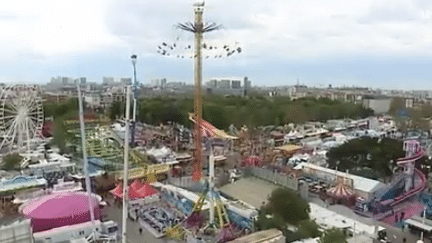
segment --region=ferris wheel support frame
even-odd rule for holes
[[[14,85],[3,88],[0,97],[0,135],[3,139],[0,144],[0,149],[7,149],[9,152],[26,150],[27,153],[31,151],[31,144],[32,140],[42,135],[43,121],[44,123],[42,100],[39,91],[35,86],[19,85]]]

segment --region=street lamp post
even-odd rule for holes
[[[128,200],[128,194],[129,190],[128,183],[128,167],[129,159],[128,161],[129,147],[129,126],[130,104],[130,86],[127,86],[126,106],[125,127],[125,133],[124,156],[124,164],[123,187],[123,199],[122,222],[122,232],[123,236],[122,239],[122,243],[127,243],[127,220],[128,204],[127,206]]]
[[[136,101],[138,94],[138,83],[136,77],[136,69],[137,55],[133,54],[131,57],[134,70],[134,96],[133,100],[134,104],[133,109],[133,115],[131,133],[131,146],[134,147],[135,143],[135,135],[136,117],[137,109],[136,105]]]
[[[423,218],[422,222],[424,226],[425,223],[426,211],[427,207],[425,205],[423,213]],[[422,230],[421,233],[421,239],[420,237],[421,242],[425,242],[423,241],[424,237],[424,230]]]

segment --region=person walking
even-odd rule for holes
[[[139,228],[139,232],[141,235],[143,231],[142,228]]]

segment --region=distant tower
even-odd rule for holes
[[[244,91],[243,92],[243,96],[246,96],[247,95],[247,91],[250,87],[250,80],[249,82],[248,77],[244,77],[243,83],[243,87]]]

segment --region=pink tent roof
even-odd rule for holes
[[[150,184],[146,183],[138,192],[142,197],[146,197],[151,196],[158,193]]]
[[[42,218],[48,218],[59,217],[73,213],[77,213],[89,210],[88,199],[88,195],[84,192],[66,192],[68,193],[53,194],[46,196],[34,201],[30,201],[28,204],[23,207],[22,213],[28,216]],[[98,199],[93,195],[92,198],[92,205],[95,207],[99,205]]]
[[[89,204],[88,195],[84,192],[68,192],[66,193],[52,194],[29,202],[23,205],[22,213],[24,215],[32,220],[33,231],[36,232],[46,230],[57,227],[90,221]],[[98,219],[100,214],[99,201],[94,194],[91,198],[91,204],[94,210],[95,218]]]
[[[132,187],[135,191],[136,189],[137,191],[141,189],[144,185],[140,180],[136,179],[130,186],[131,189]]]

